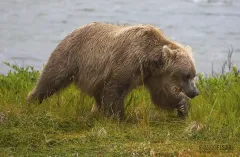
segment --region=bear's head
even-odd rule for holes
[[[163,72],[164,74],[162,79],[166,81],[162,81],[164,82],[168,82],[171,86],[171,90],[172,88],[174,92],[180,93],[180,92],[184,93],[187,97],[192,98],[196,97],[199,93],[199,91],[196,86],[195,83],[196,71],[191,47],[187,46],[186,47],[182,45],[178,44],[175,48],[170,48],[170,46],[164,45],[162,49],[163,57],[164,61]]]
[[[147,87],[150,91],[152,100],[154,104],[160,106],[165,105],[169,107],[173,106],[180,102],[183,98],[183,94],[189,98],[193,98],[197,96],[199,92],[195,84],[196,71],[193,57],[191,48],[189,46],[185,46],[178,44],[169,44],[171,45],[166,45],[161,48],[162,52],[160,57],[154,57],[154,62],[157,63],[161,62],[161,66],[157,66],[157,68],[151,68],[152,74],[150,78],[146,82]]]

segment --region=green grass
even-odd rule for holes
[[[237,155],[240,151],[240,75],[237,71],[236,67],[232,67],[230,71],[221,75],[209,76],[204,76],[199,74],[197,85],[201,94],[196,98],[191,100],[191,108],[189,116],[186,120],[181,120],[177,118],[176,113],[170,114],[164,111],[157,109],[151,104],[148,92],[142,87],[137,89],[130,93],[125,103],[126,111],[126,119],[122,122],[104,117],[102,114],[94,115],[90,112],[94,99],[85,95],[72,86],[54,95],[39,105],[35,104],[27,105],[25,100],[28,93],[36,83],[39,73],[31,67],[23,68],[5,63],[14,69],[6,75],[0,75],[0,156],[89,156],[155,156],[188,156],[198,156],[207,155],[214,156]],[[218,145],[224,147],[229,146],[235,149],[227,151],[214,150],[211,146],[216,146]],[[200,149],[207,145],[211,152],[200,152]]]

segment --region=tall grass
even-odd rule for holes
[[[9,71],[7,75],[0,75],[0,151],[2,156],[91,156],[134,156],[191,155],[200,155],[199,148],[199,144],[231,144],[234,148],[232,155],[240,149],[240,75],[236,67],[231,65],[228,72],[224,72],[220,75],[206,76],[199,74],[197,84],[201,94],[197,98],[190,100],[191,106],[189,117],[185,120],[181,120],[177,118],[176,114],[170,114],[164,111],[157,109],[151,103],[148,92],[142,87],[135,90],[130,93],[125,102],[126,114],[126,119],[122,122],[104,117],[102,114],[94,115],[90,112],[94,99],[89,97],[77,89],[72,85],[66,89],[54,95],[40,104],[35,104],[27,105],[25,100],[28,93],[34,86],[40,73],[32,67],[20,67],[6,63],[5,64],[13,69],[13,71]],[[223,155],[227,152],[215,151],[211,151],[212,155]]]

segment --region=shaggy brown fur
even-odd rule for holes
[[[43,99],[49,97],[54,93],[74,82],[82,91],[95,98],[98,108],[102,109],[106,114],[124,116],[124,98],[132,89],[144,83],[153,97],[158,97],[158,93],[163,89],[162,83],[166,79],[177,86],[181,87],[181,78],[175,77],[175,73],[181,76],[187,72],[193,78],[195,75],[195,68],[191,54],[188,48],[178,44],[166,38],[162,32],[156,28],[150,25],[120,26],[95,22],[81,27],[69,34],[56,48],[51,55],[46,65],[43,70],[35,88],[27,97],[28,103],[35,99],[41,103]],[[171,91],[170,93],[175,93]]]

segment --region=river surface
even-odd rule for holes
[[[41,70],[53,50],[64,37],[75,29],[82,25],[95,21],[123,24],[151,24],[160,28],[172,39],[187,45],[190,45],[194,51],[197,71],[205,73],[212,73],[212,63],[216,72],[220,71],[223,61],[227,59],[229,49],[233,48],[233,53],[232,62],[240,68],[240,0],[146,0],[88,0],[0,0],[0,73],[5,73],[10,69],[2,63],[4,61],[17,64],[21,66],[33,65],[36,69]]]

